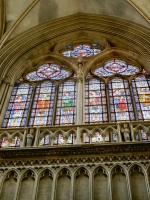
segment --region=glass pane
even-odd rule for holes
[[[73,81],[73,80],[69,80],[59,85],[58,97],[57,104],[56,116],[55,125],[68,125],[75,124],[76,106],[76,82]]]
[[[106,122],[108,121],[107,114],[106,94],[105,87],[105,83],[99,80],[92,78],[94,79],[91,79],[86,81],[85,92],[85,124],[90,123]]]
[[[5,117],[4,122],[2,127],[22,127],[26,125],[26,120],[28,113],[29,108],[32,94],[33,90],[33,87],[28,84],[21,84],[21,85],[14,87],[14,89],[11,96],[7,111]]]
[[[141,120],[145,121],[150,120],[150,78],[146,78],[145,76],[140,76],[136,77],[136,78],[132,80],[132,86],[134,95],[134,99],[135,101],[138,114],[138,119]]]
[[[31,115],[29,125],[32,126],[42,126],[51,125],[52,123],[52,117],[53,113],[54,101],[56,90],[56,86],[52,83],[47,81],[37,86],[34,99],[34,103],[33,103]]]
[[[122,79],[118,77],[115,78],[108,82],[108,88],[110,99],[110,110],[111,120],[112,122],[121,121],[128,121],[135,120],[132,103],[130,96],[130,92],[127,80]]]

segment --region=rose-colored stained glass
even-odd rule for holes
[[[139,68],[135,66],[129,65],[124,61],[115,59],[113,60],[111,60],[105,63],[103,67],[97,68],[94,72],[95,75],[100,76],[110,76],[116,74],[128,75],[132,75],[137,73],[139,72]],[[99,67],[99,64],[98,65]]]
[[[96,43],[91,45],[87,44],[81,44],[73,46],[71,45],[66,46],[65,50],[62,53],[63,56],[68,57],[77,58],[81,56],[84,57],[94,56],[100,53],[102,53],[100,52],[104,49],[103,48],[100,44],[96,44]]]
[[[47,79],[62,80],[70,76],[71,74],[71,72],[66,69],[61,69],[59,65],[53,64],[47,64],[40,66],[37,71],[32,72],[26,75],[26,79],[30,81],[38,81],[42,80]]]

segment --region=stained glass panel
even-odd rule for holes
[[[30,104],[33,88],[33,87],[28,84],[21,84],[21,85],[14,87],[11,97],[8,107],[2,127],[24,127],[26,124],[26,120],[28,113],[28,111]]]
[[[115,60],[111,60],[105,63],[103,67],[97,68],[94,72],[95,75],[100,76],[110,76],[115,74],[130,75],[135,74],[139,72],[139,68],[135,66],[128,65],[125,61],[114,59]]]
[[[99,80],[95,79],[89,79],[91,80],[87,80],[85,84],[85,123],[87,124],[91,123],[106,122],[108,121],[107,112],[106,95],[105,87],[105,83]]]
[[[135,120],[133,109],[130,92],[128,82],[127,80],[117,77],[108,82],[108,86],[109,94],[110,110],[111,120],[112,122],[121,121],[130,121]]]
[[[65,143],[65,141],[62,134],[59,134],[55,139],[53,144],[56,145],[64,145]]]
[[[58,97],[57,102],[56,117],[55,121],[55,125],[68,125],[75,124],[76,106],[76,82],[73,81],[73,80],[69,80],[59,85]]]
[[[41,66],[40,66],[37,71],[32,72],[26,75],[27,80],[32,81],[38,81],[50,78],[51,79],[58,80],[62,80],[70,76],[71,74],[71,72],[66,69],[61,69],[59,65],[53,64],[46,64]]]
[[[67,140],[66,144],[68,144],[69,145],[74,143],[75,139],[75,134],[70,134]]]
[[[83,133],[83,143],[90,143],[90,138],[87,133]]]
[[[79,44],[81,45],[76,45],[74,46],[70,45],[66,46],[66,50],[62,52],[62,55],[66,57],[70,57],[74,58],[78,57],[77,58],[81,56],[84,57],[94,56],[100,53],[102,53],[100,52],[104,49],[103,48],[100,44],[91,44],[93,45],[85,44]]]
[[[146,78],[146,77],[142,75],[143,76],[139,76],[132,80],[132,86],[133,90],[134,98],[136,105],[136,107],[138,115],[138,119],[142,121],[149,120],[150,120],[150,78]]]
[[[34,101],[32,106],[32,110],[29,125],[32,126],[42,126],[51,125],[52,123],[52,117],[53,113],[54,101],[56,90],[56,86],[52,83],[47,81],[41,84],[36,87],[36,93],[35,91]]]
[[[50,135],[45,135],[45,136],[41,138],[39,142],[39,146],[49,146],[50,144]]]
[[[17,136],[13,138],[9,145],[9,147],[20,147],[21,143],[21,141],[19,137]]]
[[[4,136],[0,142],[1,146],[0,144],[1,148],[7,148],[9,143],[8,141],[8,137],[6,136]]]

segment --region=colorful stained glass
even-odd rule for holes
[[[142,141],[148,141],[148,137],[145,131],[144,130],[140,130],[142,138]]]
[[[107,112],[106,94],[105,87],[105,83],[99,80],[95,79],[91,79],[87,81],[86,80],[85,87],[85,123],[87,124],[91,123],[106,122],[108,121]]]
[[[130,121],[135,120],[132,104],[130,92],[128,82],[127,80],[117,77],[108,82],[108,86],[109,94],[110,110],[111,120],[112,122],[121,121]]]
[[[33,88],[33,87],[28,84],[25,84],[25,83],[18,86],[14,87],[10,100],[8,107],[2,127],[24,127],[26,124],[26,120],[28,113],[28,111],[30,104]]]
[[[42,126],[51,125],[52,123],[52,119],[54,103],[55,94],[56,90],[56,86],[52,83],[48,81],[46,81],[36,87],[36,93],[35,91],[34,101],[32,107],[31,115],[29,125],[32,126]]]
[[[37,71],[32,72],[26,75],[26,79],[30,81],[37,81],[46,79],[50,78],[51,79],[58,80],[62,80],[70,76],[71,74],[71,72],[66,69],[61,69],[59,65],[53,64],[47,64],[40,66]]]
[[[105,142],[109,142],[109,134],[108,132],[103,140],[103,138],[101,134],[99,132],[95,132],[95,133],[92,138],[92,143],[96,143]]]
[[[68,57],[77,58],[81,56],[84,57],[94,56],[100,53],[102,53],[100,52],[104,49],[103,48],[100,44],[91,44],[93,45],[85,44],[79,44],[81,45],[76,45],[74,46],[70,45],[66,46],[65,50],[62,53],[63,56]]]
[[[128,65],[125,61],[114,59],[115,60],[111,60],[105,63],[103,67],[97,68],[94,72],[95,75],[100,76],[110,76],[116,74],[128,75],[132,75],[137,73],[139,72],[139,68],[135,66]],[[96,65],[99,66],[99,65],[100,64]]]
[[[9,147],[20,147],[21,141],[19,137],[17,136],[13,138],[9,145]]]
[[[90,143],[90,138],[87,133],[83,133],[83,143]]]
[[[133,90],[134,98],[136,105],[136,107],[138,115],[138,119],[143,121],[148,120],[150,120],[150,78],[146,78],[143,74],[142,76],[139,76],[132,80],[132,86]]]
[[[0,143],[2,144],[0,145],[2,149],[3,148],[7,148],[9,143],[8,141],[8,137],[6,136],[4,137],[3,137]]]
[[[55,125],[68,125],[75,124],[76,105],[76,82],[73,81],[73,80],[69,80],[59,85],[58,95],[57,104],[56,114]]]
[[[72,144],[73,144],[75,140],[75,134],[70,134],[67,140],[66,144],[69,144],[67,145]]]
[[[45,136],[41,138],[39,142],[39,146],[49,146],[50,144],[50,135],[45,135]]]
[[[64,145],[65,143],[65,141],[62,134],[59,134],[55,139],[53,144],[56,145]]]

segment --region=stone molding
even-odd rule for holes
[[[71,34],[75,35],[77,32],[81,34],[86,30],[90,34],[91,31],[97,32],[101,36],[105,36],[109,40],[114,40],[118,43],[126,44],[128,48],[133,50],[143,58],[148,65],[150,63],[149,52],[150,44],[149,46],[150,34],[150,30],[147,28],[138,24],[129,22],[129,21],[112,17],[100,15],[82,14],[76,14],[71,16],[53,20],[50,21],[37,26],[31,29],[24,32],[8,42],[0,51],[1,57],[1,68],[0,72],[3,78],[7,73],[9,77],[13,77],[14,72],[16,72],[16,69],[21,70],[22,66],[29,58],[33,57],[33,52],[34,54],[36,48],[40,51],[40,45],[44,45],[44,43],[51,42],[55,44],[60,40],[66,37]],[[83,34],[86,39],[86,35]]]
[[[150,151],[150,142],[146,142],[144,143],[134,143],[126,144],[128,143],[116,144],[106,144],[106,143],[102,145],[91,144],[85,145],[87,144],[81,145],[65,146],[49,147],[35,148],[37,147],[31,148],[16,148],[2,149],[0,150],[0,154],[1,158],[5,159],[8,158],[21,158],[19,157],[28,158],[44,156],[51,156],[49,157],[56,156],[65,156],[84,155],[111,154],[113,155],[120,154],[126,155],[127,154],[131,155],[135,153],[139,153],[141,152],[145,153]]]

